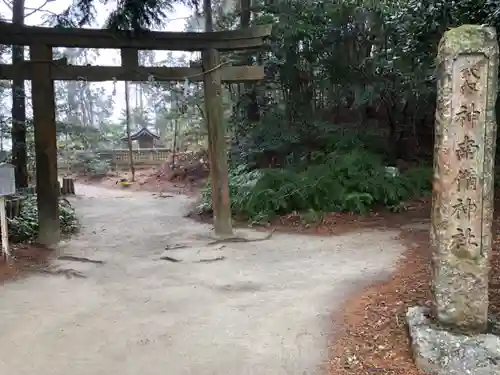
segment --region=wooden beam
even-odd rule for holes
[[[48,62],[33,65],[32,95],[33,111],[35,131],[36,176],[36,183],[39,229],[39,242],[45,245],[52,245],[58,242],[60,238],[59,207],[58,203],[59,195],[59,185],[58,181],[55,108],[54,91],[54,84],[50,77],[51,71],[52,48],[41,44],[30,47],[30,59]]]
[[[272,29],[272,25],[257,26],[240,30],[209,32],[157,32],[149,31],[139,34],[129,31],[116,31],[97,29],[71,28],[55,28],[32,26],[22,26],[4,22],[0,22],[0,44],[15,45],[35,45],[48,44],[55,47],[102,48],[135,48],[145,50],[161,50],[198,51],[207,48],[213,48],[223,51],[232,51],[236,50],[258,48],[264,43],[264,38],[269,37]]]
[[[128,81],[132,82],[147,81],[152,75],[155,80],[160,82],[175,81],[184,81],[188,76],[190,81],[203,81],[202,67],[198,68],[177,67],[173,68],[165,67],[139,67],[135,69],[131,69],[123,67],[99,66],[81,66],[53,64],[51,71],[51,78],[54,80],[85,80],[91,82],[111,81],[115,79],[121,81]],[[220,68],[221,78],[223,82],[238,82],[257,81],[264,78],[264,66],[227,66]],[[39,63],[31,62],[27,62],[21,67],[4,64],[0,64],[0,79],[12,80],[16,75],[18,70],[21,70],[21,75],[27,80],[31,80],[37,75],[35,66]]]
[[[139,61],[138,50],[134,48],[122,48],[120,52],[121,52],[121,66],[126,68],[129,69],[137,69],[139,66]]]

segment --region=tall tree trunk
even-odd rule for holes
[[[125,81],[125,94],[126,116],[126,126],[127,138],[129,157],[129,163],[131,175],[131,181],[134,182],[135,180],[135,170],[133,158],[133,153],[131,136],[130,121],[130,116],[129,89],[129,85],[128,81]]]
[[[15,168],[15,180],[16,188],[24,188],[28,186],[27,158],[26,135],[26,118],[25,99],[24,78],[22,77],[15,77],[12,84],[12,128],[11,132],[12,140],[12,157]],[[22,25],[24,22],[24,0],[14,0],[13,5],[13,12],[12,23]],[[12,53],[12,57],[13,65],[23,64],[24,60],[24,46],[13,46]]]
[[[171,101],[171,105],[175,105],[175,109],[177,112],[177,114],[173,120],[173,127],[174,135],[172,149],[173,147],[172,158],[172,164],[171,166],[172,170],[175,169],[176,165],[177,152],[178,144],[178,118],[179,102],[178,97],[179,96],[175,95],[175,101]]]
[[[247,106],[246,109],[246,113],[247,121],[251,122],[260,121],[260,111],[258,101],[258,96],[257,89],[255,84],[247,82],[243,84],[244,92],[246,99]],[[251,10],[252,0],[240,0],[241,13],[240,14],[240,24],[242,29],[250,27],[251,15]],[[253,65],[252,55],[248,53],[243,54],[243,58],[242,65]]]
[[[77,101],[75,97],[74,81],[70,81],[66,83],[64,88],[66,96],[67,110],[68,111],[67,116],[68,122],[73,125],[75,125],[78,121],[78,119],[76,115],[77,111],[77,106],[76,101]]]
[[[143,92],[143,85],[141,84],[139,84],[139,105],[141,117],[142,122],[141,126],[145,127],[146,126],[146,122],[144,120],[144,113]]]
[[[172,169],[175,169],[176,165],[176,159],[178,144],[178,119],[177,116],[174,120],[174,137],[173,144],[172,163]]]
[[[89,125],[89,121],[87,104],[85,90],[85,83],[79,82],[78,85],[78,91],[79,111],[82,115],[81,119],[81,123],[84,127],[88,127]]]
[[[87,112],[87,125],[94,128],[95,126],[94,120],[94,116],[93,101],[94,99],[92,95],[90,84],[89,82],[85,81],[83,85],[83,91],[85,100],[83,101],[85,109]],[[85,65],[89,65],[88,50],[84,50],[84,59]]]

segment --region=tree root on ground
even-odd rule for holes
[[[188,247],[186,245],[174,244],[172,245],[167,245],[165,246],[165,250],[172,250],[186,248]]]
[[[106,262],[99,260],[95,260],[83,257],[79,257],[67,255],[65,255],[57,257],[58,260],[64,260],[81,262],[88,263],[100,264],[104,264]]]
[[[201,259],[197,261],[193,262],[194,263],[209,263],[224,260],[227,258],[224,256],[218,256],[218,257],[206,259]]]
[[[45,265],[31,265],[22,269],[28,272],[38,273],[50,275],[64,275],[67,279],[74,278],[87,278],[87,276],[80,272],[73,269],[66,269],[56,268],[51,266]]]
[[[163,195],[160,191],[159,195],[155,195],[155,198],[169,198],[174,197],[173,195],[169,194]]]
[[[167,256],[163,256],[158,259],[163,260],[165,260],[176,263],[176,262],[180,262],[183,261],[172,257]]]
[[[231,237],[219,239],[208,243],[208,245],[214,245],[224,243],[242,243],[255,242],[269,240],[272,236],[275,231],[275,229],[273,229],[268,235],[263,238],[252,239],[248,239],[243,237]]]

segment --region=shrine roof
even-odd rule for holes
[[[142,128],[136,131],[131,134],[131,140],[136,140],[142,138],[151,138],[160,139],[159,135],[155,134],[145,127],[142,127]],[[124,141],[128,139],[128,138],[129,137],[125,136],[120,139],[124,140]]]

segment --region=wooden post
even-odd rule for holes
[[[68,195],[75,195],[74,179],[65,177],[62,180],[61,195],[65,196]]]
[[[8,262],[10,261],[11,255],[9,247],[8,228],[6,208],[6,201],[5,196],[0,196],[0,218],[1,232],[2,250],[5,257]]]
[[[219,67],[219,53],[215,50],[212,49],[203,51],[202,55],[204,72],[206,72],[204,79],[205,117],[208,131],[208,135],[210,166],[212,185],[212,200],[214,219],[215,235],[225,237],[233,235],[231,217],[228,174],[228,167],[225,137],[225,125],[223,117],[223,113],[221,91],[221,77]]]
[[[205,119],[207,127],[208,137],[208,146],[211,178],[212,182],[212,203],[214,219],[214,228],[216,236],[225,237],[231,237],[233,234],[231,218],[231,212],[229,191],[228,170],[225,136],[225,125],[223,115],[221,88],[220,56],[218,51],[214,49],[207,49],[202,51],[202,58],[204,86]],[[203,0],[203,9],[205,17],[205,32],[213,32],[213,22],[211,0]]]
[[[59,208],[58,204],[59,192],[59,187],[57,171],[57,155],[54,86],[51,76],[52,47],[40,44],[30,46],[30,56],[34,64],[33,70],[34,74],[32,81],[32,96],[35,132],[36,176],[36,183],[39,229],[39,243],[46,245],[52,245],[58,242],[60,238]]]

